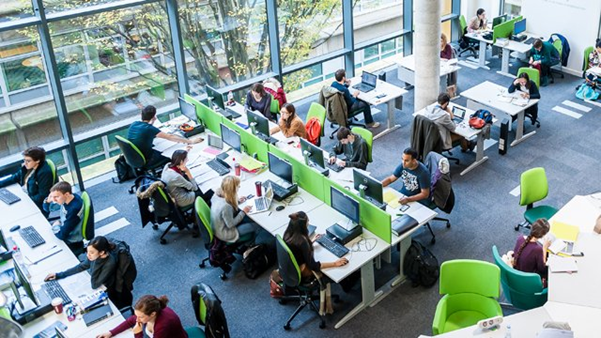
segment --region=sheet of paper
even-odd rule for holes
[[[574,258],[555,256],[557,255],[550,255],[547,262],[549,267],[550,272],[554,273],[561,272],[578,272],[578,267],[575,259]]]
[[[556,238],[561,239],[572,242],[576,242],[580,229],[579,227],[560,222],[556,221],[552,222],[550,231],[554,234]]]
[[[218,155],[223,150],[216,148],[212,147],[208,147],[203,150],[203,151],[209,154],[214,155]]]
[[[240,166],[244,168],[249,171],[252,171],[260,168],[264,166],[264,163],[258,161],[250,157],[246,157],[239,162]]]
[[[395,209],[400,207],[400,203],[398,202],[399,198],[397,194],[396,194],[392,191],[386,191],[383,196],[384,201],[392,208]]]

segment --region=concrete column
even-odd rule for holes
[[[413,50],[415,57],[415,95],[414,104],[415,112],[436,101],[439,91],[440,63],[441,5],[439,0],[420,0],[414,2],[415,10],[414,14],[415,34],[413,42]]]

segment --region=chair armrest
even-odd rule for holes
[[[442,333],[446,322],[447,316],[447,296],[445,295],[439,302],[437,305],[432,325],[432,331],[433,335],[437,335]]]
[[[549,294],[548,293],[548,288],[543,289],[540,293],[535,293],[535,295],[540,296]]]

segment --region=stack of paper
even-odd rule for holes
[[[261,168],[266,164],[251,157],[244,157],[246,158],[242,159],[239,163],[242,168],[249,172],[252,172]]]
[[[395,209],[399,207],[400,207],[399,198],[393,191],[386,191],[383,196],[384,202],[386,202],[391,208]]]
[[[566,257],[562,257],[554,255],[550,255],[548,259],[547,264],[549,267],[550,272],[556,273],[563,272],[577,272],[578,268],[575,259]]]

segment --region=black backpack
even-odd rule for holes
[[[247,277],[251,279],[255,279],[264,272],[275,263],[276,257],[275,251],[266,244],[258,244],[248,249],[244,252],[243,257],[242,263],[244,272]]]
[[[114,183],[122,183],[131,179],[136,178],[136,175],[133,168],[126,162],[124,155],[120,155],[115,162],[115,169],[118,177],[112,179]]]
[[[425,247],[420,243],[412,239],[412,242],[405,256],[403,264],[403,270],[408,279],[412,281],[412,286],[416,288],[419,284],[425,287],[430,287],[435,284],[439,277],[439,264],[435,256]]]

